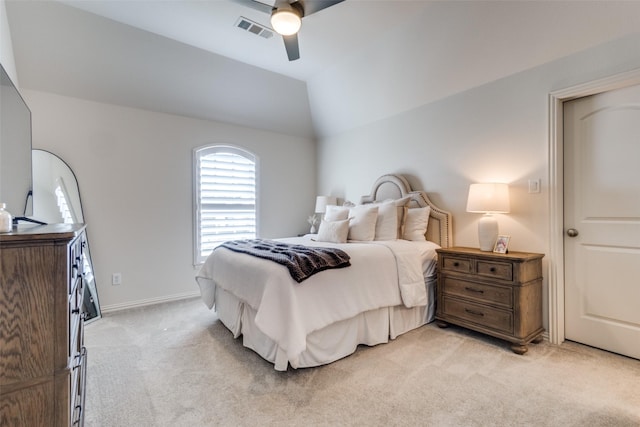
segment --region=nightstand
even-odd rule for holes
[[[438,275],[436,325],[443,327],[454,324],[512,342],[511,349],[518,354],[526,353],[530,342],[541,342],[543,330],[542,324],[542,262],[543,254],[518,252],[503,254],[480,251],[479,249],[460,247],[438,249]]]

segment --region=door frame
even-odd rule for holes
[[[564,127],[563,106],[564,102],[583,97],[597,94],[634,85],[640,84],[640,68],[612,76],[580,84],[567,88],[554,91],[549,94],[549,175],[550,239],[548,273],[548,283],[549,341],[553,344],[561,344],[565,339],[565,303],[564,226],[564,183],[563,179],[564,169],[563,159],[564,145]]]

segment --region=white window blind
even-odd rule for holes
[[[256,165],[255,158],[252,154],[238,148],[225,146],[211,146],[196,150],[195,158],[196,184],[196,244],[195,257],[196,264],[202,263],[215,247],[228,240],[243,239],[251,239],[256,237]]]

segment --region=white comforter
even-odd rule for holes
[[[306,335],[338,321],[350,318],[364,311],[403,304],[407,307],[426,305],[425,278],[434,273],[437,245],[431,242],[411,242],[402,240],[339,244],[312,241],[310,235],[300,238],[278,239],[283,242],[328,247],[339,247],[351,256],[351,267],[327,270],[316,274],[300,283],[294,281],[285,267],[274,262],[223,248],[215,250],[202,267],[196,277],[204,303],[211,309],[215,304],[215,287],[219,286],[251,306],[256,311],[255,324],[266,335],[273,340],[285,351],[289,359],[293,360],[306,349]]]

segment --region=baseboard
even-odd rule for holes
[[[101,312],[104,314],[135,308],[175,301],[192,298],[199,297],[200,293],[197,291],[188,293],[171,295],[162,297],[148,299],[116,304],[101,306]]]

